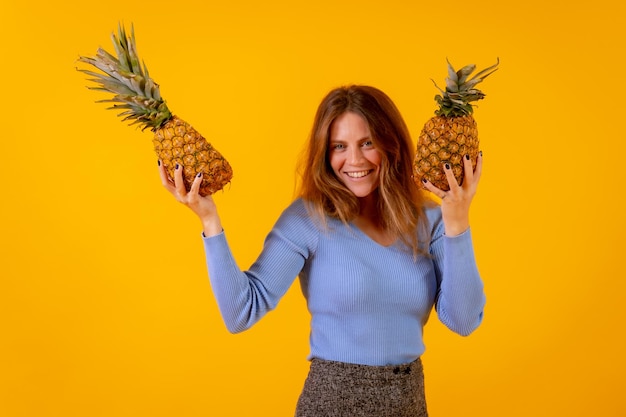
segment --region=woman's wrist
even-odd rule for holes
[[[463,221],[465,222],[460,222],[453,224],[445,224],[444,227],[444,231],[446,236],[451,237],[457,236],[465,232],[469,227],[469,221]]]
[[[209,237],[214,236],[220,234],[223,230],[220,220],[219,219],[212,219],[202,220],[203,232],[205,237]]]

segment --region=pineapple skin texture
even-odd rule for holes
[[[469,154],[473,169],[475,168],[479,151],[479,143],[477,125],[474,119],[470,114],[463,116],[435,116],[428,120],[421,131],[418,141],[414,162],[413,177],[415,182],[418,186],[423,187],[422,179],[426,179],[439,189],[446,191],[450,189],[443,167],[443,163],[449,163],[459,186],[464,180],[464,168],[463,159],[465,155]]]
[[[173,117],[160,128],[155,131],[153,140],[154,150],[164,166],[170,178],[174,178],[176,164],[180,164],[183,168],[183,178],[186,189],[189,190],[197,174],[202,173],[203,177],[199,192],[203,196],[210,195],[220,190],[229,183],[232,178],[233,172],[231,167],[227,160],[198,132],[188,123],[174,115]]]

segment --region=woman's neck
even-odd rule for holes
[[[372,193],[367,196],[359,198],[360,211],[357,217],[368,222],[376,224],[381,224],[378,202],[378,197]]]
[[[359,199],[360,205],[360,214],[353,220],[353,224],[372,239],[381,245],[388,246],[394,243],[395,239],[384,226],[383,220],[379,211],[377,196],[370,194],[371,195]]]

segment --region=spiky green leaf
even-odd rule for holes
[[[475,88],[475,86],[496,70],[499,63],[499,58],[496,64],[477,73],[469,81],[468,78],[477,67],[473,64],[465,66],[456,72],[448,59],[448,78],[446,78],[446,88],[444,92],[433,80],[436,87],[442,94],[434,97],[439,107],[435,112],[437,115],[456,116],[472,114],[473,110],[472,102],[483,99],[485,96],[481,91]]]
[[[98,48],[94,57],[79,57],[78,61],[94,67],[102,73],[76,68],[89,76],[88,81],[96,85],[87,88],[114,94],[112,98],[99,101],[115,103],[110,109],[125,110],[119,116],[144,125],[144,129],[149,127],[154,130],[169,120],[172,116],[165,102],[160,95],[159,85],[149,77],[147,67],[138,57],[135,38],[134,25],[128,33],[121,22],[118,26],[117,37],[114,32],[111,37],[116,56],[111,54],[102,48]]]

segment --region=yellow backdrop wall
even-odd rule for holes
[[[580,5],[531,0],[512,6],[493,0],[478,2],[345,1],[321,0],[315,2],[263,1],[44,2],[2,0],[0,26],[2,96],[0,244],[0,416],[11,417],[291,416],[307,370],[308,314],[296,283],[276,310],[245,334],[231,335],[224,328],[207,280],[197,220],[161,188],[149,133],[127,127],[95,100],[105,97],[87,89],[84,75],[74,71],[78,55],[93,55],[99,45],[111,51],[109,36],[119,21],[135,24],[139,51],[173,111],[193,124],[229,159],[236,173],[231,185],[216,197],[237,260],[244,269],[254,260],[271,225],[293,196],[296,161],[307,136],[316,106],[327,90],[342,84],[363,83],[383,88],[396,102],[415,136],[434,110],[432,78],[442,85],[447,57],[457,66],[473,63],[485,68],[501,58],[501,68],[482,85],[488,97],[476,109],[485,161],[484,175],[472,211],[472,223],[477,255],[488,298],[484,325],[468,339],[451,334],[433,318],[426,328],[427,352],[424,357],[429,408],[432,416],[626,416],[622,395],[625,382],[624,337],[626,275],[623,266],[625,155],[623,87],[625,6],[602,0]]]

